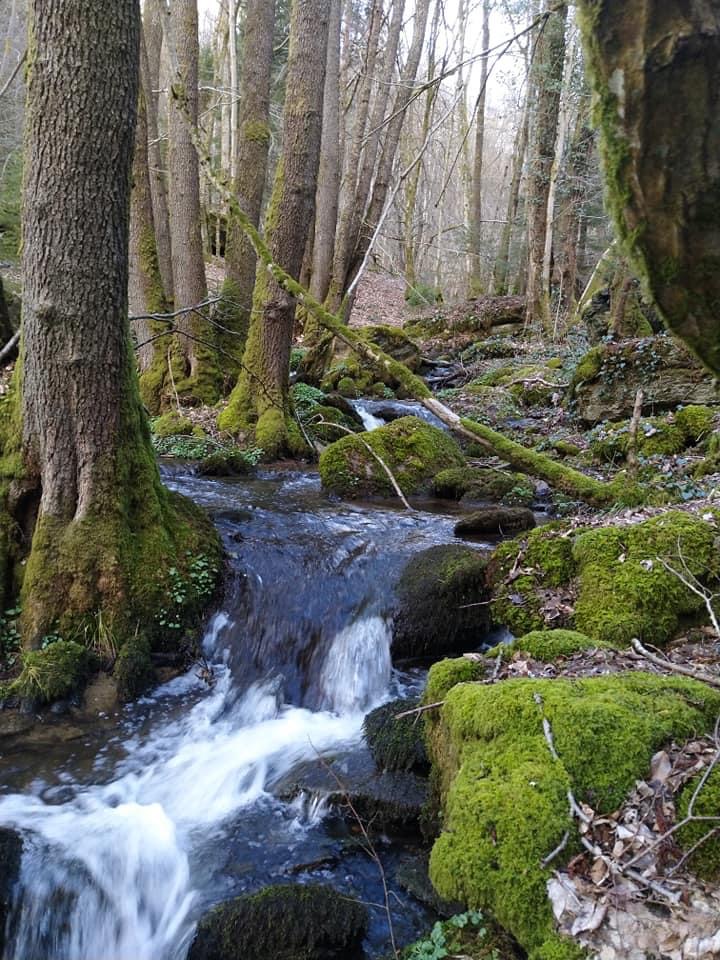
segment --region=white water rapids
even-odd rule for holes
[[[69,800],[49,804],[35,792],[0,797],[0,823],[22,829],[25,839],[21,878],[21,909],[14,921],[5,960],[182,960],[192,937],[198,896],[193,879],[193,855],[214,831],[221,835],[223,823],[268,800],[268,786],[303,760],[311,760],[340,745],[358,743],[364,714],[388,696],[391,673],[389,628],[379,616],[360,619],[339,631],[330,647],[320,674],[322,708],[316,712],[279,703],[278,683],[258,681],[239,700],[223,655],[223,637],[231,623],[225,614],[217,614],[206,633],[205,648],[208,658],[215,661],[215,684],[183,716],[158,723],[144,741],[136,736],[125,744],[126,754],[106,784],[86,786],[68,783]],[[158,695],[171,696],[198,692],[199,680],[190,674],[167,685]],[[299,826],[289,815],[281,824],[289,834]],[[315,815],[298,805],[299,818]]]

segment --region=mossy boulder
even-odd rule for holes
[[[12,694],[37,705],[42,705],[65,699],[81,693],[86,683],[98,667],[98,661],[94,654],[83,645],[74,641],[58,639],[42,649],[23,652],[22,657],[22,671],[13,683],[11,689]]]
[[[595,424],[605,420],[615,421],[631,417],[637,391],[641,387],[644,392],[643,413],[648,415],[673,409],[682,404],[702,405],[717,404],[720,400],[715,381],[692,355],[674,339],[662,335],[595,346],[588,352],[575,369],[568,392],[579,417],[588,424]]]
[[[343,396],[350,398],[373,395],[386,388],[402,392],[402,383],[394,376],[392,367],[377,368],[362,358],[347,345],[336,338],[333,343],[331,356],[326,362],[320,385],[325,392],[336,390]],[[421,366],[421,357],[419,348],[408,334],[399,328],[387,325],[374,325],[363,328],[359,333],[362,340],[376,347],[414,372]],[[312,357],[308,357],[303,368],[314,369],[318,366]]]
[[[439,661],[433,665],[429,673],[425,690],[422,698],[424,705],[441,701],[454,686],[460,683],[474,682],[484,678],[486,671],[486,667],[481,661],[464,657],[448,658]]]
[[[428,488],[432,477],[444,468],[463,465],[464,458],[457,443],[447,433],[415,417],[404,417],[361,437],[346,436],[333,443],[321,454],[319,467],[323,488],[346,498],[369,496],[395,496],[394,489],[390,479],[373,452],[378,455],[392,473],[405,495],[417,494]]]
[[[717,412],[710,407],[691,404],[663,417],[642,418],[639,422],[637,436],[637,452],[646,457],[657,455],[669,456],[677,454],[700,443],[711,435],[714,429]],[[630,446],[630,420],[617,424],[598,425],[590,434],[590,450],[596,458],[610,462],[626,459]]]
[[[14,891],[20,872],[23,844],[22,836],[12,829],[0,828],[0,956],[4,956],[6,924],[13,904]]]
[[[324,885],[294,885],[271,886],[253,895],[240,897],[218,906],[201,920],[188,955],[188,960],[304,960],[360,960],[362,953],[361,947],[367,924],[367,909],[362,905]]]
[[[686,852],[697,847],[689,861],[690,868],[702,879],[715,884],[720,883],[720,833],[717,829],[720,823],[706,820],[690,823],[679,831],[676,838]],[[692,812],[694,816],[720,818],[720,769],[715,768],[711,773],[697,795]],[[696,790],[700,784],[701,774],[684,788],[681,794],[677,812],[678,822],[688,816],[690,803]],[[706,840],[703,840],[715,827],[715,835]]]
[[[515,533],[519,531],[533,529],[536,524],[535,516],[531,509],[519,507],[488,507],[465,516],[455,525],[454,532],[456,537],[505,534]]]
[[[203,458],[198,465],[197,474],[201,476],[216,477],[238,477],[247,476],[253,472],[253,467],[249,459],[240,452],[229,451],[219,451]]]
[[[397,608],[394,616],[392,650],[396,657],[439,657],[451,652],[461,652],[477,649],[482,643],[489,626],[485,572],[488,555],[461,544],[430,547],[413,557],[402,573],[397,589]]]
[[[183,416],[177,411],[173,410],[151,420],[151,426],[154,436],[160,438],[164,438],[172,436],[189,436],[194,434],[194,424],[187,418]]]
[[[433,847],[430,864],[430,876],[439,895],[488,912],[521,943],[532,960],[550,957],[570,957],[571,944],[558,940],[545,884],[557,862],[543,870],[542,860],[559,845],[567,830],[571,839],[564,857],[569,859],[578,848],[577,826],[568,809],[567,790],[602,814],[616,810],[638,778],[646,777],[653,753],[671,741],[701,734],[711,729],[720,708],[720,693],[699,682],[636,673],[571,681],[518,679],[491,685],[459,683],[446,694],[443,708],[426,714],[428,746],[443,810],[443,831]],[[543,719],[550,721],[559,761],[552,758],[543,731]]]
[[[533,631],[506,644],[501,644],[487,651],[488,658],[500,656],[504,659],[509,659],[516,653],[524,653],[536,660],[546,663],[550,663],[562,657],[568,657],[579,652],[601,648],[611,649],[611,644],[595,641],[580,632],[564,629]]]
[[[139,633],[125,642],[119,651],[113,671],[119,698],[124,701],[129,701],[135,699],[150,688],[156,679],[151,656],[151,647],[149,641]]]
[[[411,699],[393,700],[373,710],[365,717],[363,728],[364,736],[373,757],[378,767],[385,770],[427,772],[429,765],[423,738],[423,728],[418,714],[398,719],[399,714],[415,709],[420,701]]]
[[[550,524],[532,531],[528,536],[498,545],[488,565],[488,582],[492,591],[492,614],[494,622],[507,626],[517,637],[549,626],[574,627],[596,642],[626,647],[634,637],[660,646],[672,639],[686,619],[704,617],[704,602],[663,564],[672,566],[709,584],[720,570],[720,533],[714,513],[707,519],[677,510],[668,512],[631,526],[572,530],[563,523]],[[562,588],[575,603],[562,607],[548,602],[554,588]]]
[[[540,364],[527,364],[519,365],[507,364],[486,373],[476,382],[480,385],[506,388],[513,398],[524,407],[546,406],[551,403],[553,395],[563,393],[562,378],[557,367]]]
[[[508,506],[529,506],[535,498],[533,483],[523,474],[491,468],[474,468],[465,466],[443,469],[433,478],[431,488],[433,495],[439,498],[469,503],[487,503],[498,502]]]

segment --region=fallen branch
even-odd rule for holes
[[[0,351],[0,363],[2,363],[18,346],[20,338],[20,330],[18,330]]]
[[[394,716],[395,720],[424,713],[434,709],[438,709],[444,706],[446,702],[445,700],[423,705],[416,708],[399,713]]]
[[[677,664],[666,658],[665,659],[650,652],[637,638],[632,638],[631,643],[634,650],[640,655],[655,665],[667,671],[689,677],[717,688],[720,688],[720,677],[718,677]]]
[[[628,470],[633,479],[637,479],[638,469],[638,432],[644,399],[644,392],[642,388],[639,388],[636,394],[633,413],[629,426],[629,434],[627,460]]]

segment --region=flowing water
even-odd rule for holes
[[[274,882],[321,880],[375,904],[381,900],[380,882],[371,862],[353,843],[350,831],[313,796],[283,803],[273,790],[294,768],[319,757],[361,749],[362,716],[372,707],[421,683],[419,670],[397,671],[391,665],[389,624],[396,578],[412,552],[452,540],[453,517],[333,503],[322,495],[315,477],[285,473],[243,483],[202,480],[177,471],[165,474],[167,483],[207,507],[215,518],[230,557],[231,576],[223,607],[210,622],[202,644],[214,678],[210,687],[191,670],[127,709],[107,734],[91,734],[43,757],[24,756],[7,763],[0,801],[0,823],[21,829],[25,842],[17,906],[10,920],[5,960],[183,960],[198,918],[211,904]],[[400,939],[412,938],[428,920],[421,907],[399,891],[395,921]],[[373,910],[367,952],[374,957],[387,950],[387,926],[381,911]],[[401,853],[390,843],[382,852],[391,878]]]

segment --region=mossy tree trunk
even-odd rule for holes
[[[101,613],[120,641],[138,628],[153,636],[167,568],[186,568],[188,552],[203,550],[217,555],[217,541],[208,520],[193,505],[167,492],[161,484],[138,391],[127,321],[129,200],[137,99],[140,16],[138,0],[71,0],[49,6],[44,0],[33,0],[30,6],[32,39],[28,85],[23,269],[25,277],[22,356],[13,390],[1,406],[4,586],[15,588],[24,569],[21,592],[23,643],[32,648],[52,629],[68,634]]]
[[[241,207],[245,210],[255,226],[259,224],[266,181],[270,140],[270,105],[276,0],[248,0],[245,15],[240,77],[239,105],[240,127],[237,136],[237,148],[234,164],[236,171],[234,189]],[[223,324],[233,332],[223,339],[229,354],[242,358],[250,319],[257,260],[252,246],[230,212],[226,253],[226,279],[222,293],[228,302],[223,307]],[[239,363],[230,373],[236,378],[240,368]]]
[[[129,311],[132,317],[144,317],[133,322],[133,332],[139,347],[137,353],[140,370],[146,370],[152,365],[156,344],[161,345],[163,340],[152,342],[152,338],[158,331],[158,324],[147,318],[148,314],[165,312],[167,308],[158,260],[148,158],[147,103],[142,83],[138,95],[138,109],[132,177],[129,247]]]
[[[273,259],[295,280],[299,277],[313,213],[318,172],[329,15],[326,0],[293,0],[283,133],[283,155],[278,167],[266,224]],[[235,435],[245,431],[254,433],[255,441],[269,457],[296,453],[303,447],[301,435],[291,419],[288,402],[289,366],[296,301],[279,286],[261,263],[257,272],[250,328],[242,372],[226,409],[219,419],[219,426]]]
[[[191,309],[208,299],[202,238],[199,170],[197,158],[188,130],[186,114],[197,124],[199,104],[198,79],[199,61],[198,12],[197,0],[172,0],[165,24],[165,38],[171,65],[172,87],[168,123],[168,195],[175,310],[190,310],[178,318],[175,325],[177,332],[174,345],[174,387],[179,395],[195,402],[215,403],[220,394],[221,375],[214,340],[214,329],[208,321],[204,310]],[[161,357],[157,363],[163,374],[168,374],[168,360]],[[160,369],[151,371],[150,379],[158,375]]]
[[[530,80],[531,92],[528,189],[528,228],[527,315],[528,323],[539,323],[546,330],[551,328],[550,305],[550,292],[543,279],[550,189],[558,126],[566,40],[567,6],[554,10],[554,0],[548,0],[546,6],[547,18],[540,28]]]
[[[623,244],[658,305],[669,328],[689,346],[714,374],[720,373],[720,326],[717,319],[720,300],[720,21],[720,6],[711,0],[658,3],[653,0],[580,0],[578,5],[589,75],[596,100],[595,119],[599,128],[609,206]]]

